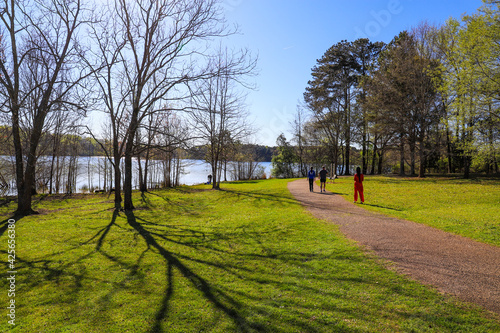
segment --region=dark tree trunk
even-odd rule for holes
[[[415,143],[412,139],[412,143],[410,145],[410,174],[411,176],[415,176],[416,172],[415,171],[416,160],[415,157],[416,151],[415,153],[416,147]]]
[[[115,184],[115,209],[120,209],[122,200],[121,193],[121,176],[120,163],[121,159],[119,153],[118,155],[118,151],[116,151],[114,155],[114,164]]]
[[[124,187],[124,210],[132,210],[135,208],[133,204],[132,197],[132,160],[134,141],[136,130],[137,132],[138,121],[137,117],[139,112],[138,108],[134,108],[131,117],[125,150],[124,163],[125,170]]]
[[[381,175],[383,170],[382,171],[383,167],[383,151],[379,151],[378,154],[378,170],[377,174]]]
[[[377,150],[377,146],[376,141],[373,146],[374,146],[373,150],[372,161],[371,171],[370,174],[373,175],[375,174],[375,171],[376,159],[378,151]]]
[[[345,163],[345,170],[344,174],[346,175],[350,175],[350,135],[351,137],[350,130],[350,104],[348,101],[349,97],[349,93],[346,89],[345,95],[346,101],[346,140]]]
[[[400,136],[400,170],[399,174],[400,176],[404,176],[405,174],[405,167],[404,163],[405,163],[404,159],[405,151],[404,140],[404,136],[402,133]]]
[[[419,152],[419,156],[420,162],[419,173],[418,177],[420,178],[424,178],[425,176],[425,170],[426,158],[424,149],[424,145],[425,137],[423,133],[420,135],[419,142],[420,149]]]
[[[42,106],[39,107],[34,118],[33,128],[30,137],[28,154],[24,178],[22,174],[17,175],[17,179],[21,178],[21,192],[18,186],[18,207],[16,211],[16,215],[28,215],[36,213],[31,207],[32,199],[31,197],[35,182],[36,160],[36,151],[41,136],[43,124],[45,119],[46,114],[43,105],[47,104],[42,101]],[[19,121],[17,118],[17,126],[13,123],[13,131],[18,132],[14,136],[14,142],[16,150],[16,171],[22,171],[23,165],[23,160],[19,130]],[[19,140],[16,145],[16,135]],[[19,147],[19,152],[17,151]]]
[[[367,167],[368,169],[367,162],[367,132],[365,120],[365,116],[363,114],[363,127],[362,132],[363,130],[362,141],[362,170],[363,174],[367,174]]]
[[[143,181],[143,174],[141,162],[140,156],[139,155],[137,156],[138,170],[139,188],[142,193],[146,192],[145,187]]]
[[[464,156],[464,177],[465,179],[469,179],[470,177],[470,171],[471,157],[469,155],[465,155],[467,156]]]
[[[127,210],[133,210],[134,208],[132,200],[132,156],[131,152],[128,152],[128,147],[125,151],[124,164],[125,168],[124,189],[124,209]]]

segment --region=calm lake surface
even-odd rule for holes
[[[76,180],[76,192],[87,192],[88,188],[97,189],[104,189],[104,183],[108,184],[112,183],[109,175],[112,174],[111,165],[105,157],[77,157]],[[200,160],[180,160],[181,170],[179,178],[179,183],[185,185],[193,185],[207,182],[208,177],[211,173],[210,165],[204,161]],[[14,158],[9,156],[0,156],[0,175],[9,187],[0,195],[15,195],[15,179]],[[37,178],[43,182],[48,183],[50,165],[51,157],[41,156],[38,162],[38,167]],[[149,160],[150,166],[148,172],[154,184],[163,181],[163,165],[161,161]],[[271,162],[258,162],[257,170],[257,174],[265,174],[267,178],[271,175]],[[64,188],[68,175],[67,165],[69,162],[69,157],[64,157],[60,164],[65,165],[62,169],[61,179],[62,183],[61,187]],[[133,183],[134,188],[138,188],[138,165],[137,160],[133,159],[133,168],[134,172]],[[228,180],[234,180],[228,170],[227,177]],[[38,191],[43,194],[43,189]],[[144,166],[144,160],[141,164]]]

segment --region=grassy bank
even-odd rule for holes
[[[225,184],[223,191],[211,191],[207,186],[187,187],[150,193],[142,197],[137,192],[134,197],[138,207],[133,213],[114,212],[112,198],[97,196],[74,200],[41,200],[36,207],[43,214],[24,218],[16,222],[16,325],[12,332],[322,332],[500,332],[499,318],[470,305],[465,305],[388,270],[378,261],[367,256],[339,233],[335,226],[315,219],[293,200],[287,189],[285,179]],[[6,258],[7,240],[5,224],[10,207],[1,207],[4,217],[0,247],[2,254]],[[8,290],[5,267],[1,276],[0,289]],[[0,324],[0,331],[6,331],[9,327],[5,314]],[[2,292],[0,298],[2,306],[8,302],[6,292]]]
[[[456,178],[428,177],[424,179],[374,176],[368,176],[365,180],[365,208],[389,215],[414,221],[493,245],[500,246],[500,179],[477,178],[468,180]],[[340,193],[349,201],[353,201],[353,177],[341,177],[332,184],[327,184],[327,189],[333,192]]]

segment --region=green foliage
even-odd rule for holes
[[[290,196],[283,179],[225,184],[225,191],[212,191],[206,186],[180,188],[143,194],[134,193],[134,201],[140,203],[134,213],[114,212],[112,202],[105,196],[95,195],[77,199],[40,200],[35,206],[42,214],[24,218],[16,222],[17,265],[16,296],[16,326],[11,332],[225,332],[387,332],[410,331],[447,332],[492,332],[500,330],[498,319],[476,307],[465,305],[387,269],[380,261],[366,254],[341,235],[336,226],[315,219]],[[5,270],[1,273],[0,288],[8,290]],[[7,244],[5,233],[0,244],[0,249],[5,252]],[[4,319],[0,324],[0,331],[11,329]],[[10,207],[2,206],[0,211],[6,219]],[[6,293],[1,293],[0,302],[5,305]]]
[[[294,147],[289,144],[282,133],[277,140],[277,149],[276,154],[272,158],[272,172],[273,176],[277,177],[290,178],[294,177],[295,173],[294,171],[297,158],[296,153],[295,155]]]
[[[499,36],[500,26],[498,5],[487,4],[474,15],[464,16],[461,22],[451,18],[438,34],[438,42],[439,48],[443,53],[442,61],[443,67],[441,87],[442,93],[450,99],[450,134],[453,134],[454,145],[460,150],[465,162],[466,175],[469,167],[477,166],[483,163],[482,156],[478,152],[485,143],[481,133],[488,131],[489,143],[498,142],[499,134],[493,130],[494,127],[498,128],[499,113],[498,102],[498,94],[500,73],[498,63],[500,55]],[[497,124],[491,128],[492,122]]]

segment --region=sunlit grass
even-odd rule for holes
[[[500,246],[500,179],[468,179],[429,177],[425,179],[372,176],[367,176],[364,183],[365,201],[364,208],[425,224],[433,227],[494,245]],[[327,189],[334,192],[341,193],[347,200],[352,201],[353,197],[353,182],[352,177],[341,177],[332,184],[327,184]]]
[[[134,197],[137,208],[132,214],[114,213],[112,199],[105,196],[93,196],[76,200],[41,200],[36,207],[42,214],[21,219],[16,224],[17,263],[16,325],[12,332],[289,332],[454,332],[458,331],[493,332],[500,330],[498,318],[471,305],[465,305],[386,269],[384,264],[370,257],[341,235],[336,226],[315,219],[290,196],[284,179],[224,184],[222,191],[212,191],[206,186],[180,188],[149,193],[142,197],[137,192]],[[5,257],[7,239],[5,232],[0,238],[0,249]],[[7,290],[5,267],[1,275],[0,289]],[[13,209],[12,205],[0,210],[6,220]],[[6,331],[9,327],[5,318],[0,323],[0,331]],[[7,292],[1,292],[0,303],[7,304]]]

